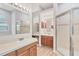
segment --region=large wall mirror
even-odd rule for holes
[[[47,28],[53,29],[52,18],[48,18],[41,21],[41,28],[42,28],[49,29]]]
[[[33,13],[33,19],[32,24],[33,28],[32,26],[33,32],[31,33],[36,34],[34,33],[39,33],[39,14],[34,15]]]
[[[30,21],[29,14],[27,14],[20,12],[16,12],[16,34],[17,34],[30,33]]]
[[[11,34],[11,12],[0,8],[0,35],[6,35]]]

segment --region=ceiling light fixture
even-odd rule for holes
[[[21,10],[25,10],[23,11],[29,12],[29,8],[28,10],[27,8],[23,6],[18,4],[19,3],[8,3],[11,5],[20,9]]]

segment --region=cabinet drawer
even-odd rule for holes
[[[11,52],[5,55],[6,56],[16,56],[16,51],[12,51],[14,52]]]

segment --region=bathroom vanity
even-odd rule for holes
[[[35,41],[34,43],[32,43],[30,44],[20,48],[7,54],[5,55],[8,56],[36,56],[37,54],[37,45]]]
[[[45,35],[41,36],[41,43],[43,46],[47,46],[48,47],[53,48],[53,36],[43,36]]]
[[[7,43],[0,45],[0,56],[36,56],[37,54],[37,39],[33,38],[27,38],[29,39],[25,39],[21,41],[18,41]]]

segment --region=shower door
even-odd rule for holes
[[[61,53],[62,55],[66,55],[66,56],[70,55],[70,30],[71,32],[70,27],[71,29],[70,25],[71,27],[70,22],[70,12],[71,11],[67,12],[61,15],[57,16],[57,20],[56,18],[57,24],[57,28],[56,32],[57,36],[57,51]]]
[[[73,49],[73,54],[77,56],[79,56],[79,8],[76,8],[72,10],[72,21],[73,29],[72,27],[73,32],[72,35],[73,47],[74,51]]]

